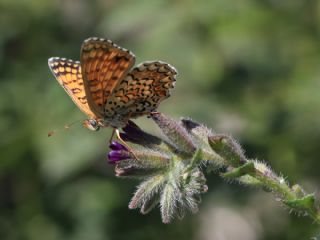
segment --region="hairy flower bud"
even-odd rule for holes
[[[175,147],[179,150],[183,152],[188,154],[192,154],[195,152],[196,148],[195,144],[185,128],[178,122],[160,113],[152,113],[152,118],[160,128],[164,134]]]
[[[237,167],[245,163],[246,161],[243,151],[240,145],[232,138],[226,135],[213,135],[208,137],[208,140],[211,147],[215,152],[225,159],[229,161],[232,166]]]

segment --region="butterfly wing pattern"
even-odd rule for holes
[[[135,63],[135,56],[129,51],[116,45],[109,40],[94,38],[85,39],[81,49],[81,66],[83,70],[84,85],[86,90],[89,106],[102,117],[105,115],[105,105],[108,100],[110,95],[120,82],[127,74]]]
[[[136,118],[140,116],[147,115],[156,110],[162,100],[170,96],[169,90],[174,87],[175,79],[177,72],[174,67],[166,63],[159,61],[152,61],[144,62],[132,69],[135,62],[135,56],[129,51],[116,45],[109,40],[98,38],[89,38],[82,43],[80,62],[75,62],[61,58],[49,58],[49,66],[59,82],[79,108],[90,117],[89,124],[84,124],[90,129],[90,123],[104,127],[111,126],[115,128],[124,127],[130,118]]]
[[[91,118],[95,118],[95,114],[91,110],[88,104],[84,87],[84,85],[81,71],[80,62],[58,57],[53,57],[48,60],[48,64],[53,74],[59,83],[65,90],[74,102],[79,108],[82,111],[86,114]]]
[[[166,63],[158,61],[145,62],[132,69],[125,78],[121,81],[120,85],[116,88],[110,97],[110,100],[106,103],[107,117],[111,116],[115,116],[115,112],[120,114],[122,116],[126,116],[130,118],[135,118],[149,113],[155,111],[161,101],[170,96],[169,90],[174,87],[176,71],[173,67]]]

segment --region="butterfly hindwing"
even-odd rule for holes
[[[135,63],[135,57],[131,52],[116,45],[109,40],[98,38],[90,38],[85,40],[82,46],[81,53],[81,67],[83,71],[84,85],[86,90],[89,107],[95,112],[99,112],[101,115],[105,115],[104,108],[112,92],[120,83],[125,77]]]
[[[174,67],[166,63],[159,61],[151,61],[139,64],[137,67],[133,68],[117,87],[113,92],[109,100],[105,106],[106,110],[105,111],[106,115],[111,117],[117,113],[129,118],[135,118],[149,113],[156,110],[161,101],[170,96],[169,90],[174,87],[175,79],[177,72]]]

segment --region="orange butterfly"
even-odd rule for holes
[[[106,127],[110,126],[115,129],[125,127],[130,118],[136,118],[140,116],[147,115],[156,110],[162,100],[170,96],[169,90],[174,87],[175,79],[177,72],[174,67],[166,63],[159,61],[147,61],[140,64],[136,67],[132,68],[135,62],[135,57],[133,53],[125,49],[118,46],[109,40],[98,38],[89,38],[82,43],[80,61],[74,61],[63,58],[53,57],[48,60],[49,67],[59,83],[65,90],[74,102],[89,118],[83,122],[83,125],[90,130],[99,130],[100,127]]]

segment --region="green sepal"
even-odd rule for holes
[[[262,182],[257,179],[256,178],[249,175],[244,175],[240,177],[237,180],[241,183],[246,185],[250,185],[252,187],[260,187],[264,189],[262,190],[266,190],[263,188],[265,188]]]
[[[202,149],[198,148],[193,155],[192,159],[190,161],[190,163],[189,163],[184,171],[186,175],[187,173],[187,176],[189,172],[200,164],[203,159],[203,153]]]
[[[314,194],[309,194],[301,198],[293,200],[285,200],[284,203],[288,206],[294,209],[302,210],[311,209],[315,209],[315,198]]]
[[[251,173],[254,173],[255,169],[254,164],[253,162],[249,162],[239,167],[233,169],[225,173],[221,173],[222,177],[227,178],[238,178]]]

